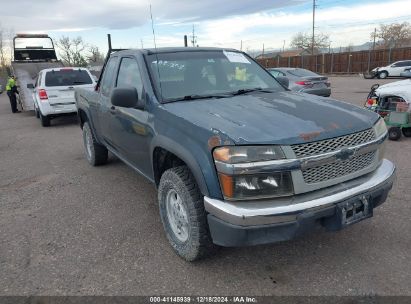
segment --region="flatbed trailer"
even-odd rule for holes
[[[17,77],[16,81],[19,93],[19,104],[22,110],[34,110],[34,105],[32,95],[33,88],[35,84],[38,73],[43,69],[57,67],[64,67],[63,63],[57,59],[53,41],[47,34],[18,34],[13,38],[14,59],[11,63],[11,67],[12,73]]]

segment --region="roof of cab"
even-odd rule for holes
[[[148,55],[166,53],[187,52],[192,52],[213,51],[232,51],[239,52],[238,50],[230,48],[226,48],[206,47],[164,47],[160,48],[156,48],[138,49],[131,49],[123,50],[115,52],[115,54],[127,54],[139,52]]]

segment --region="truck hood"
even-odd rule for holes
[[[361,131],[372,127],[378,119],[378,115],[370,111],[339,101],[308,94],[289,92],[270,93],[258,92],[226,98],[216,99],[205,99],[164,104],[165,110],[187,121],[191,124],[201,128],[210,130],[214,134],[220,134],[231,139],[236,144],[294,144],[320,140],[344,135]]]

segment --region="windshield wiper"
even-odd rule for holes
[[[220,98],[225,98],[230,96],[228,95],[219,94],[201,95],[197,95],[193,94],[195,95],[187,95],[183,97],[180,97],[172,99],[166,100],[165,103],[171,102],[182,101],[186,101],[203,99]]]
[[[272,93],[273,91],[268,89],[258,88],[252,88],[250,89],[241,89],[230,93],[230,94],[235,96],[237,95],[241,95],[252,92],[257,92]]]

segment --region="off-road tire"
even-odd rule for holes
[[[43,116],[41,112],[39,112],[39,116],[41,123],[42,126],[45,127],[49,127],[50,125],[50,118],[47,116]]]
[[[85,155],[88,162],[93,166],[97,166],[102,165],[106,163],[108,158],[108,152],[107,148],[97,142],[88,123],[89,122],[85,122],[82,129],[83,133],[83,140]]]
[[[158,196],[160,216],[165,230],[166,235],[174,251],[182,258],[187,261],[194,261],[210,255],[214,253],[218,247],[212,243],[207,221],[206,213],[204,208],[203,197],[196,183],[195,179],[187,166],[180,166],[166,170],[161,177],[158,190]],[[188,215],[188,236],[187,240],[183,242],[179,240],[170,225],[166,204],[167,196],[170,190],[174,191],[178,194],[185,209]]]
[[[401,129],[398,127],[390,127],[388,130],[388,136],[390,140],[398,141],[401,137]]]
[[[382,71],[378,73],[378,78],[381,79],[386,79],[388,76],[388,72],[386,71]]]
[[[409,128],[402,128],[402,132],[405,137],[411,137],[411,127],[407,127]]]

